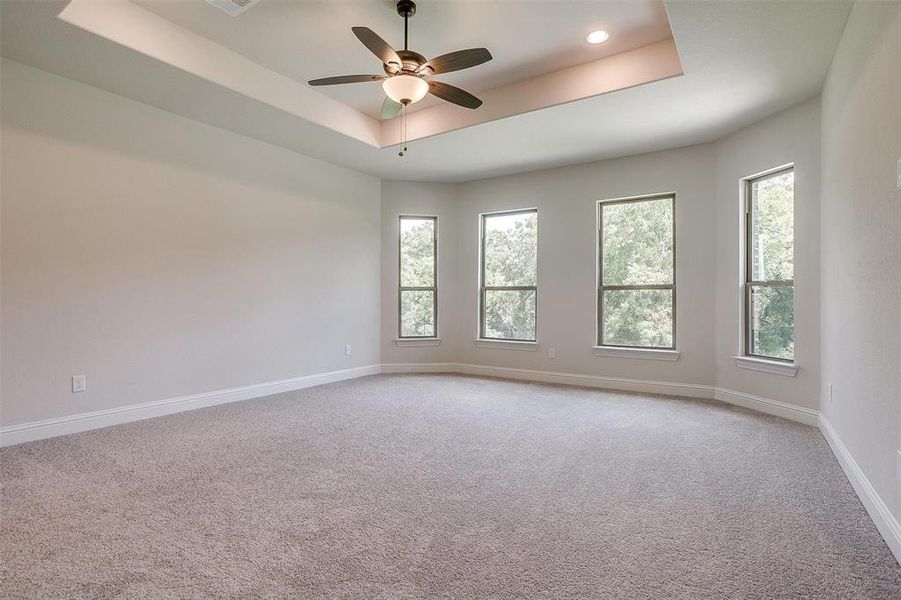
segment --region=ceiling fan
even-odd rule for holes
[[[433,75],[461,70],[482,64],[493,58],[486,48],[475,48],[456,51],[427,60],[424,56],[407,48],[408,19],[416,13],[416,4],[411,0],[398,0],[397,11],[404,20],[404,49],[396,51],[379,36],[367,27],[353,27],[352,31],[361,42],[383,62],[384,75],[348,75],[315,79],[308,82],[312,86],[320,86],[364,82],[381,81],[386,97],[381,110],[382,119],[392,119],[400,114],[404,106],[417,102],[430,93],[446,101],[471,109],[476,109],[483,103],[480,99],[462,89],[442,82],[425,79]]]

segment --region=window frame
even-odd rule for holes
[[[438,297],[438,215],[416,215],[404,214],[398,216],[398,258],[397,283],[398,287],[397,302],[397,332],[399,340],[424,340],[437,339],[439,334],[438,328],[439,324]],[[404,220],[433,220],[433,286],[403,286],[402,277],[402,224]],[[402,293],[411,291],[430,291],[433,295],[433,334],[428,336],[404,336],[402,330],[403,326],[402,315]]]
[[[537,229],[538,207],[532,208],[516,209],[484,213],[480,213],[479,232],[479,313],[478,340],[483,341],[525,343],[537,343],[538,335],[538,271],[537,267],[538,257],[538,233]],[[536,269],[534,286],[485,286],[486,253],[485,240],[485,227],[487,219],[496,216],[504,216],[535,213],[536,219]],[[485,335],[485,309],[486,291],[529,291],[534,291],[535,301],[535,314],[534,323],[535,337],[531,339],[521,338],[507,338],[489,337]]]
[[[753,187],[754,183],[781,175],[788,172],[793,172],[793,182],[792,211],[794,211],[795,193],[794,185],[795,181],[794,176],[795,167],[794,162],[753,175],[742,180],[744,197],[743,202],[744,220],[742,249],[744,275],[742,279],[742,295],[743,299],[742,322],[742,356],[757,360],[774,361],[788,365],[795,365],[795,351],[790,359],[751,353],[751,332],[752,304],[751,297],[754,287],[791,287],[793,299],[793,317],[792,321],[793,339],[796,332],[794,314],[795,227],[792,228],[792,242],[793,258],[792,262],[793,276],[792,280],[753,280],[753,271],[751,245],[752,241],[753,215],[752,207],[753,199]]]
[[[658,193],[598,201],[597,218],[597,261],[596,312],[596,336],[597,348],[611,348],[673,351],[677,350],[677,293],[676,289],[677,275],[676,204],[676,192],[662,192]],[[673,249],[672,284],[624,285],[603,285],[603,207],[625,204],[660,200],[669,199],[672,205],[672,231]],[[641,346],[610,344],[605,344],[603,339],[604,331],[603,319],[604,291],[610,291],[645,290],[671,290],[672,294],[671,310],[672,314],[672,344],[668,346]]]

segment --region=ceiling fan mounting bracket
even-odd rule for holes
[[[396,6],[398,15],[404,18],[408,18],[414,16],[416,11],[416,3],[412,0],[399,0]]]

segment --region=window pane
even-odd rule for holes
[[[751,286],[750,299],[749,347],[750,354],[792,360],[794,347],[793,308],[793,286]]]
[[[524,340],[535,341],[536,294],[535,290],[485,290],[485,319],[484,336],[488,338],[494,338]]]
[[[602,261],[603,285],[653,285],[673,283],[674,234],[673,229],[673,198],[662,198],[654,200],[602,205]]]
[[[484,247],[485,275],[484,286],[535,286],[537,278],[537,212],[530,213],[506,214],[486,216],[484,220]]]
[[[434,322],[434,291],[401,291],[401,337],[431,337],[435,335]]]
[[[604,290],[603,295],[603,344],[613,345],[669,348],[673,346],[672,327],[673,329],[672,290]]]
[[[751,279],[755,281],[780,280],[785,281],[793,279],[793,249],[794,233],[793,220],[794,178],[793,170],[751,182],[751,234],[750,247]]]
[[[402,287],[434,287],[434,229],[435,221],[431,219],[401,218],[400,223],[400,275]]]

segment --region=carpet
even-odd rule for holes
[[[818,430],[720,403],[452,375],[381,375],[0,449],[0,568],[2,597],[181,598],[261,597],[402,599],[417,598],[644,599],[901,598],[901,571],[850,486]]]

